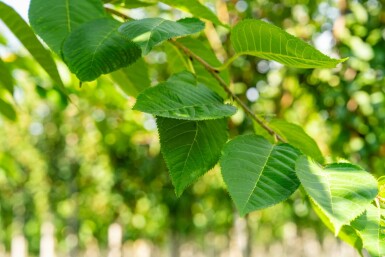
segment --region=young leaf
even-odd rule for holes
[[[17,117],[16,111],[14,109],[10,104],[1,99],[0,100],[0,113],[4,115],[7,118],[12,121],[16,121]]]
[[[112,72],[135,62],[141,55],[140,48],[134,43],[117,32],[117,30],[121,23],[113,19],[106,18],[96,20],[83,24],[71,33],[64,43],[63,50],[63,57],[69,68],[72,72],[76,74],[80,81],[93,81],[101,75]]]
[[[60,55],[61,55],[61,48],[65,39],[71,32],[82,24],[92,20],[105,17],[104,9],[101,0],[48,0],[31,0],[29,8],[29,20],[33,29],[45,42],[53,51]]]
[[[151,83],[149,77],[148,66],[146,62],[142,59],[139,59],[133,64],[127,67],[121,69],[110,74],[112,78],[125,93],[130,96],[137,97],[138,94],[145,89],[151,86]]]
[[[199,20],[195,18],[187,18],[179,20],[176,22],[159,18],[147,18],[141,20],[129,21],[125,23],[119,28],[119,32],[129,39],[133,40],[136,43],[141,46],[143,55],[145,55],[149,53],[154,46],[162,42],[172,38],[190,35],[199,32],[204,29],[204,23]]]
[[[152,87],[145,90],[138,96],[134,109],[152,114],[157,116],[169,118],[189,120],[199,120],[216,119],[231,116],[236,112],[236,108],[230,105],[223,104],[223,100],[216,94],[205,86],[196,82],[194,75],[186,71],[174,75],[166,82],[164,82],[155,87]]]
[[[217,17],[210,9],[203,5],[197,0],[187,0],[189,1],[183,0],[162,0],[160,1],[175,8],[177,8],[190,13],[191,14],[195,17],[202,18],[210,21],[217,25],[223,25],[219,20]]]
[[[377,183],[373,176],[359,167],[348,163],[341,163],[331,164],[323,167],[303,155],[296,161],[296,172],[306,192],[311,198],[320,208],[330,220],[334,227],[335,235],[339,233],[341,227],[348,224],[359,215],[363,213],[377,195]]]
[[[251,55],[270,60],[273,60],[289,66],[300,68],[332,68],[347,59],[333,59],[323,54],[313,47],[300,39],[293,36],[281,29],[269,23],[259,20],[245,20],[236,24],[231,33],[231,41],[237,55]]]
[[[363,241],[363,245],[366,250],[370,253],[372,257],[380,257],[385,256],[385,210],[380,208],[370,204],[364,213],[351,223],[351,226],[357,230],[361,237]]]
[[[57,85],[58,85],[62,92],[66,92],[63,83],[57,70],[56,65],[49,51],[46,50],[37,38],[29,26],[17,12],[9,6],[0,1],[0,18],[5,24],[24,46],[47,73]]]
[[[221,62],[220,62],[211,48],[206,43],[201,40],[190,38],[182,38],[177,40],[194,53],[199,56],[205,61],[213,67],[221,66]],[[223,98],[226,98],[228,95],[226,91],[221,87],[216,79],[197,61],[193,60],[192,62],[198,82],[202,83],[214,91]],[[218,73],[228,85],[230,82],[230,75],[227,69]]]
[[[193,121],[179,120],[157,117],[157,124],[160,138],[161,150],[169,170],[172,182],[174,186],[177,196],[180,196],[187,187],[214,166],[217,162],[219,158],[221,150],[228,138],[227,127],[227,123],[226,119],[222,119],[203,121]]]
[[[13,78],[9,70],[1,58],[0,59],[0,84],[12,94],[13,92]]]
[[[223,179],[234,202],[241,215],[244,215],[252,211],[265,208],[271,206],[287,199],[299,186],[299,181],[296,176],[295,171],[295,162],[299,155],[299,151],[288,144],[283,144],[273,145],[262,137],[255,135],[245,135],[237,137],[226,144],[224,148],[220,162]]]
[[[306,155],[310,156],[318,162],[323,164],[324,159],[321,152],[318,147],[317,143],[303,130],[303,128],[295,124],[286,122],[286,121],[277,119],[272,121],[268,124],[285,139],[287,140],[287,142],[300,150]]]

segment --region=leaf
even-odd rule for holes
[[[223,25],[219,20],[217,16],[207,7],[203,5],[197,0],[187,0],[189,1],[183,0],[162,0],[160,1],[175,8],[177,8],[187,12],[198,18],[202,18],[210,21],[217,25]]]
[[[193,121],[179,120],[157,117],[157,124],[160,138],[161,150],[169,170],[172,182],[175,188],[176,194],[179,197],[187,187],[214,166],[217,162],[220,156],[220,152],[228,137],[227,128],[227,123],[226,119],[211,120],[205,121]]]
[[[71,33],[64,43],[63,50],[64,59],[71,71],[76,74],[80,81],[92,81],[99,77],[100,75],[110,73],[135,62],[141,55],[140,48],[134,43],[117,32],[117,30],[121,23],[112,19],[106,18],[96,20],[83,24]]]
[[[201,57],[205,61],[213,67],[217,67],[222,65],[211,48],[201,40],[190,38],[182,38],[177,40],[190,50],[195,54]],[[218,94],[225,99],[228,95],[224,89],[220,86],[218,82],[200,63],[195,60],[192,60],[193,66],[198,81],[202,83],[214,91]],[[230,76],[228,70],[225,70],[218,73],[227,84],[230,84]]]
[[[197,33],[204,29],[204,23],[199,20],[195,18],[187,18],[179,20],[176,22],[159,18],[148,18],[140,20],[130,21],[125,23],[119,28],[119,32],[129,39],[133,40],[136,43],[141,46],[143,55],[145,55],[149,53],[154,46],[162,42],[172,38],[178,37],[185,36]]]
[[[29,8],[29,20],[31,25],[34,30],[54,52],[61,56],[61,50],[63,42],[68,35],[82,24],[95,19],[106,17],[101,0],[48,0],[31,0]]]
[[[186,71],[172,75],[167,82],[160,83],[158,86],[149,88],[145,90],[138,96],[137,101],[133,109],[159,116],[167,118],[190,120],[198,120],[217,119],[230,116],[236,112],[236,108],[230,105],[223,104],[223,100],[219,96],[202,84],[197,84],[194,75]]]
[[[145,7],[151,6],[156,4],[156,1],[149,1],[131,0],[110,0],[108,1],[103,1],[106,3],[110,3],[115,5],[119,5],[119,7],[123,7],[128,9],[132,9],[136,8]]]
[[[13,93],[13,78],[8,68],[1,58],[0,59],[0,85],[3,85],[4,88],[8,90],[12,95]]]
[[[233,200],[240,214],[244,215],[252,211],[265,208],[271,206],[287,199],[299,186],[299,181],[296,176],[295,171],[295,162],[299,155],[299,151],[287,144],[283,144],[273,145],[262,137],[255,135],[245,135],[237,137],[226,144],[222,153],[220,164],[224,181]]]
[[[378,184],[379,192],[378,196],[382,198],[383,200],[381,201],[385,202],[385,176],[380,176],[382,177],[378,178]]]
[[[146,63],[145,63],[143,59],[138,59],[135,63],[127,67],[121,69],[110,74],[112,78],[118,85],[127,95],[135,97],[143,90],[151,86],[149,75],[148,67]]]
[[[338,234],[338,237],[342,240],[355,248],[359,253],[359,254],[363,257],[362,253],[363,244],[362,240],[353,227],[348,225],[344,225],[341,229]],[[310,201],[311,204],[314,210],[317,215],[322,221],[326,226],[329,230],[330,229],[334,234],[335,232],[333,225],[323,211],[312,201]]]
[[[303,128],[295,124],[286,122],[286,121],[275,119],[270,122],[269,125],[273,129],[280,135],[287,140],[287,142],[303,152],[304,154],[309,156],[316,160],[317,162],[321,163],[325,162],[323,156],[317,144],[303,129]]]
[[[163,50],[166,54],[167,58],[167,70],[169,74],[177,73],[182,71],[187,70],[191,71],[192,67],[189,63],[186,56],[182,54],[182,52],[174,45],[168,42],[164,42],[166,43],[163,46]]]
[[[14,109],[10,104],[1,99],[0,100],[0,113],[4,115],[7,118],[12,121],[16,121],[17,117],[16,111]]]
[[[14,9],[2,2],[0,2],[0,18],[5,24],[24,46],[58,86],[62,92],[66,91],[64,87],[63,83],[57,70],[56,65],[50,53],[43,46],[37,38],[34,33],[28,25]]]
[[[332,164],[322,167],[307,157],[301,156],[296,163],[296,172],[305,190],[310,197],[320,208],[330,220],[334,227],[335,234],[337,235],[343,225],[348,225],[354,219],[365,211],[377,194],[377,183],[373,176],[359,167],[348,163],[338,163]]]
[[[370,204],[364,213],[351,223],[352,227],[356,229],[361,237],[363,241],[364,248],[370,253],[372,257],[380,257],[385,256],[385,210]]]
[[[259,20],[250,20],[252,19],[239,22],[232,30],[231,37],[232,44],[237,55],[251,55],[270,60],[273,60],[289,66],[300,68],[333,68],[339,63],[343,62],[347,59],[333,59],[323,54],[313,47],[305,42],[293,36],[281,29],[269,23]]]

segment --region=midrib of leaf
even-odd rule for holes
[[[256,188],[261,176],[262,176],[263,172],[264,172],[268,162],[271,157],[271,154],[274,148],[274,145],[271,145],[270,149],[265,162],[260,173],[257,178],[255,184],[248,197],[243,208],[243,212],[245,212],[245,210],[250,199],[255,189]]]
[[[149,37],[151,40],[154,31],[157,27],[161,27],[159,26],[167,20],[161,20],[159,23],[153,26],[150,33],[150,37]],[[145,47],[147,48],[145,48],[147,51],[148,47],[150,40],[147,40]]]
[[[184,173],[186,165],[188,161],[192,149],[194,144],[198,142],[196,140],[198,134],[199,128],[199,123],[197,122],[195,122],[196,126],[196,129],[194,137],[193,142],[192,142],[189,150],[185,161],[183,165],[182,172],[183,173]],[[200,154],[201,154],[200,148],[199,150]],[[197,144],[198,148],[199,148],[198,144]]]
[[[67,22],[68,32],[71,32],[71,22],[70,18],[71,20],[70,12],[69,1],[71,0],[66,0],[66,6],[67,18]]]
[[[331,191],[331,184],[330,179],[327,173],[325,172],[323,175],[325,176],[328,182],[327,184],[327,188],[330,199],[331,206],[331,210],[334,215],[333,197]]]
[[[93,69],[94,60],[95,60],[96,53],[99,48],[104,42],[105,41],[109,38],[109,36],[115,32],[115,29],[112,30],[112,31],[105,35],[101,41],[99,42],[94,51],[92,55],[92,58],[90,68]]]

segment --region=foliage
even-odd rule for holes
[[[101,1],[51,1],[31,0],[29,18],[33,29],[81,81],[104,80],[103,74],[109,74],[113,81],[130,97],[137,98],[133,109],[155,115],[160,141],[160,146],[177,196],[181,196],[188,186],[194,183],[219,161],[224,183],[238,211],[242,215],[277,204],[289,198],[300,186],[304,189],[319,216],[334,233],[361,251],[362,245],[373,256],[385,255],[383,226],[384,210],[380,202],[384,199],[383,188],[366,170],[354,164],[338,162],[324,165],[325,159],[315,140],[289,118],[281,120],[262,119],[235,90],[230,81],[237,79],[233,66],[241,69],[250,59],[242,54],[279,62],[291,68],[315,68],[315,71],[297,71],[301,74],[312,73],[308,77],[309,84],[322,83],[322,76],[315,77],[316,72],[330,74],[328,68],[346,65],[347,58],[335,59],[326,56],[311,45],[270,23],[257,19],[240,20],[232,29],[198,1],[159,1],[191,13],[194,17],[173,21],[160,18],[150,18],[123,21],[106,12]],[[0,3],[1,18],[58,86],[63,87],[54,62],[29,28],[14,11],[4,4]],[[197,18],[202,18],[229,29],[230,41],[235,54],[222,64],[210,46],[213,40],[200,33],[204,28],[204,23]],[[153,76],[147,71],[151,54],[161,47],[164,47],[169,61],[168,67],[172,74],[162,82],[150,87]],[[232,134],[232,123],[229,119],[237,110],[227,102],[232,102],[256,124],[256,132],[249,136],[240,129]],[[149,6],[158,1],[108,1],[116,5],[113,14],[118,14],[118,4],[128,9],[140,6]],[[0,110],[9,119],[16,120],[16,113],[5,97],[0,102]],[[112,162],[116,161],[118,167],[126,164],[123,157],[129,154],[130,149],[120,146],[124,149],[111,154]],[[6,69],[1,69],[4,76],[0,81],[9,93],[13,91],[13,81]],[[284,78],[284,83],[289,89],[298,88],[300,81],[290,75],[290,68]],[[367,111],[364,101],[360,102],[365,94],[359,91],[355,102],[348,104],[348,108],[359,105],[363,112]],[[117,170],[113,174],[116,187],[126,187],[123,182],[126,177]],[[342,43],[353,44],[355,36],[340,34]],[[315,99],[329,105],[322,98],[334,99],[324,92]],[[80,161],[73,156],[73,170],[81,170]],[[354,58],[347,64],[359,66],[365,65]],[[62,172],[66,179],[71,180],[75,174]],[[230,47],[223,50],[225,57],[233,53]],[[229,130],[232,138],[227,144]],[[295,104],[301,100],[297,98],[291,102]],[[354,86],[348,94],[354,94]],[[340,154],[337,148],[333,156]],[[346,67],[345,74],[352,72]],[[63,97],[62,93],[56,93],[59,97]],[[0,61],[0,67],[6,66]],[[146,54],[148,59],[141,59]]]

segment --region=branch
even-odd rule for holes
[[[263,120],[256,116],[242,100],[236,95],[232,92],[226,82],[218,75],[219,71],[213,67],[204,60],[182,44],[174,40],[170,40],[174,45],[183,51],[186,55],[202,64],[206,70],[210,72],[213,77],[217,80],[223,89],[227,92],[229,96],[237,102],[248,115],[264,129],[271,135],[280,141],[286,143],[286,141],[277,133]]]
[[[106,6],[104,6],[104,8],[107,12],[117,16],[124,19],[125,20],[132,20],[132,18],[116,10]]]

